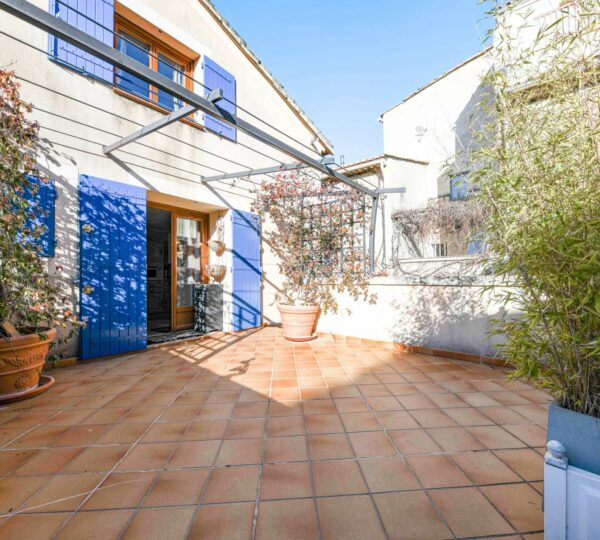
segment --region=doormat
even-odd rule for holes
[[[185,330],[153,334],[147,336],[147,344],[158,344],[183,339],[191,338],[200,336],[205,335],[205,333],[196,331],[192,329],[188,329],[190,330]]]

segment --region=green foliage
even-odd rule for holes
[[[21,99],[18,85],[12,72],[0,69],[0,322],[9,321],[20,331],[26,333],[33,331],[42,332],[48,328],[67,329],[72,330],[78,327],[78,322],[66,303],[67,299],[61,299],[58,287],[53,283],[46,269],[45,260],[37,256],[38,248],[34,242],[44,231],[42,226],[31,229],[29,224],[37,209],[32,209],[23,196],[27,189],[34,193],[38,186],[27,180],[27,175],[39,176],[33,158],[38,140],[38,125],[25,117],[32,107]]]
[[[339,311],[336,293],[347,293],[355,300],[360,298],[375,304],[376,296],[368,293],[369,284],[362,250],[358,249],[359,241],[356,235],[365,218],[365,211],[362,194],[354,190],[335,195],[331,193],[334,188],[305,172],[294,172],[288,174],[278,173],[274,178],[263,181],[257,190],[254,208],[264,220],[263,237],[278,259],[278,268],[284,278],[283,286],[278,295],[279,300],[292,305],[301,304],[315,304],[320,306],[323,313]]]
[[[478,199],[485,212],[484,232],[499,284],[510,285],[499,293],[510,314],[494,330],[507,338],[501,352],[516,365],[513,376],[528,378],[548,388],[559,404],[572,410],[600,417],[600,91],[599,48],[600,0],[578,0],[565,5],[556,20],[549,22],[529,39],[523,39],[538,22],[522,10],[518,2],[494,13],[498,19],[491,56],[493,65],[484,83],[493,92],[493,99],[483,99],[481,110],[491,121],[479,134],[482,144],[471,157],[477,168],[470,178],[480,189]]]

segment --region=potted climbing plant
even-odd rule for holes
[[[25,117],[32,107],[21,99],[18,84],[12,71],[0,70],[0,403],[20,399],[38,391],[41,373],[51,342],[56,341],[57,330],[64,328],[74,329],[79,324],[64,300],[60,298],[58,289],[49,276],[44,259],[39,256],[38,241],[45,231],[42,209],[30,202],[43,179],[36,170],[34,156],[38,140],[38,125]]]
[[[362,237],[364,231],[366,211],[362,195],[357,191],[343,190],[308,173],[301,170],[287,173],[279,173],[263,181],[257,189],[254,207],[263,220],[263,238],[277,257],[279,270],[284,280],[278,295],[278,308],[280,313],[284,337],[291,341],[307,341],[315,338],[318,319],[321,313],[335,312],[339,311],[338,294],[347,293],[355,300],[361,298],[372,303],[376,301],[376,296],[369,294],[366,269],[367,265]]]
[[[538,32],[530,30],[541,21],[518,3],[501,7],[491,55],[492,67],[483,84],[493,94],[480,104],[484,117],[493,119],[480,134],[481,146],[472,157],[478,168],[470,177],[479,190],[479,199],[484,211],[483,229],[497,279],[496,295],[505,303],[507,315],[495,330],[504,336],[503,355],[514,364],[513,377],[523,377],[547,389],[554,399],[548,415],[548,441],[557,440],[565,449],[569,465],[586,471],[600,490],[600,111],[599,63],[600,0],[575,0],[566,11],[558,9]],[[564,502],[555,507],[555,492],[565,488],[549,482],[545,483],[546,517],[565,513]],[[582,508],[577,519],[597,519],[590,507]],[[564,532],[547,530],[549,537],[563,537]]]

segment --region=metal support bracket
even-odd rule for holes
[[[187,105],[177,110],[172,112],[166,116],[124,137],[112,144],[107,146],[103,146],[102,150],[104,154],[108,154],[147,135],[179,120],[197,111],[199,108],[189,105]]]
[[[258,175],[268,174],[293,170],[297,170],[307,168],[307,165],[300,163],[290,163],[292,164],[287,164],[255,169],[248,169],[231,173],[226,173],[202,178],[202,182],[210,182],[228,179],[241,178]],[[325,165],[330,165],[334,163],[334,157],[329,155],[321,158],[321,163]]]
[[[222,89],[221,88],[217,88],[210,91],[207,97],[208,100],[214,104],[224,99],[224,94]]]

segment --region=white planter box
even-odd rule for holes
[[[557,441],[549,441],[547,446],[548,450],[545,455],[544,476],[544,516],[545,540],[600,540],[600,475],[589,472],[569,465],[565,448]]]

